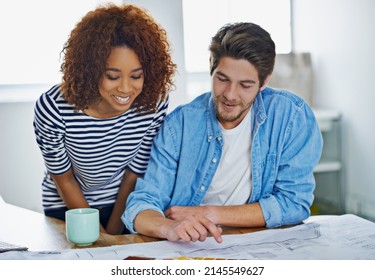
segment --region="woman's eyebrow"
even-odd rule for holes
[[[108,71],[121,72],[121,70],[116,68],[106,68],[105,72],[106,71]],[[136,72],[144,69],[141,67],[134,69],[130,72]]]

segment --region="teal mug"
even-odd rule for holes
[[[100,233],[99,210],[92,208],[78,208],[76,209],[70,209],[65,212],[66,228],[66,236],[68,240],[78,246],[87,246],[93,244],[99,237]]]

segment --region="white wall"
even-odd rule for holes
[[[170,93],[170,104],[169,111],[182,103],[187,103],[189,99],[186,93],[185,65],[184,60],[183,22],[182,5],[182,0],[128,0],[130,1],[123,1],[128,4],[134,4],[144,8],[150,12],[150,13],[155,19],[167,32],[172,52],[172,57],[177,66],[177,72],[175,76],[175,83],[176,87],[174,91]]]
[[[316,107],[331,108],[340,110],[342,114],[343,125],[342,134],[345,168],[344,184],[346,188],[346,211],[375,219],[375,197],[374,168],[375,151],[374,147],[375,139],[375,109],[375,78],[374,74],[375,56],[375,0],[293,0],[294,11],[295,47],[297,51],[304,51],[311,52],[314,71],[314,88],[313,103]]]
[[[41,188],[41,184],[43,176],[44,166],[40,152],[35,140],[32,123],[33,119],[33,102],[28,101],[26,102],[0,102],[0,129],[1,133],[0,142],[0,153],[1,157],[0,164],[0,194],[6,202],[40,212],[42,212]]]

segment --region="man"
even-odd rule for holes
[[[218,242],[222,242],[221,226],[252,227],[265,226],[270,228],[299,223],[310,215],[310,207],[312,203],[315,184],[313,170],[320,158],[322,147],[322,137],[311,108],[300,98],[287,91],[272,89],[266,86],[272,74],[275,58],[275,46],[269,34],[259,26],[251,23],[237,23],[223,26],[213,38],[210,47],[210,72],[212,79],[212,92],[203,94],[190,103],[176,108],[166,119],[154,142],[147,171],[143,179],[138,179],[135,190],[129,197],[122,220],[130,231],[174,241],[204,241],[208,235],[212,235]]]

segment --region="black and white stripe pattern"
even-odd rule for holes
[[[38,99],[35,106],[34,128],[37,142],[41,150],[47,170],[42,186],[43,194],[43,205],[44,209],[60,208],[65,206],[58,193],[49,173],[56,174],[63,174],[72,167],[77,180],[89,204],[94,206],[108,205],[114,203],[126,166],[137,174],[143,174],[147,166],[153,138],[159,130],[167,111],[168,102],[161,102],[156,113],[141,114],[137,113],[132,109],[119,116],[106,119],[97,119],[80,112],[75,112],[73,106],[67,103],[62,94],[58,85],[56,85]]]

